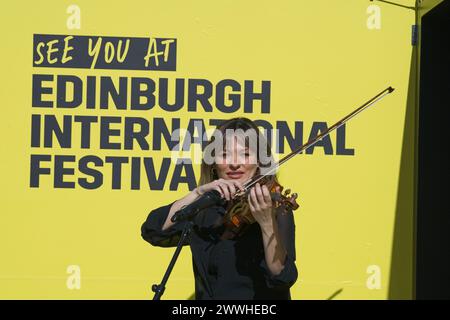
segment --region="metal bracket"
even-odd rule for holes
[[[422,0],[417,0],[415,1],[415,5],[414,7],[410,6],[407,6],[393,2],[384,0],[375,0],[381,2],[400,7],[408,9],[415,11],[415,24],[412,25],[411,34],[411,43],[412,47],[417,45],[418,37],[418,33],[419,29],[418,24],[418,9],[422,2]],[[374,0],[369,0],[373,3]]]

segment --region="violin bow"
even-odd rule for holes
[[[355,116],[359,113],[366,109],[380,100],[388,94],[392,93],[395,89],[390,86],[385,89],[349,114],[322,133],[318,135],[313,139],[302,145],[284,157],[270,168],[265,174],[256,176],[244,183],[243,187],[246,192],[254,185],[265,177],[275,172],[281,165],[285,163],[296,155],[315,144],[333,131],[345,124],[349,120]]]

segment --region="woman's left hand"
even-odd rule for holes
[[[249,208],[250,206],[251,213],[262,229],[266,228],[270,228],[273,226],[274,216],[274,210],[271,197],[269,191],[265,185],[261,186],[258,182],[250,191],[248,198]]]

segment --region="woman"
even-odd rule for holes
[[[195,299],[290,299],[290,288],[296,280],[298,275],[295,263],[295,227],[292,211],[277,215],[269,191],[265,185],[256,184],[248,193],[248,205],[256,223],[251,224],[243,234],[236,238],[224,237],[225,229],[222,219],[226,211],[225,207],[218,205],[205,209],[195,216],[193,229],[187,242],[191,247],[195,280]],[[261,173],[261,151],[258,145],[255,149],[248,145],[248,132],[255,132],[258,137],[262,137],[257,127],[251,120],[244,118],[234,118],[216,128],[223,138],[223,147],[213,154],[214,161],[209,163],[203,159],[199,186],[181,199],[152,211],[141,228],[143,238],[154,246],[169,247],[176,246],[180,238],[185,222],[172,222],[171,217],[183,207],[193,202],[207,191],[216,190],[227,200],[231,199],[236,192],[243,189],[243,184],[255,175]],[[230,140],[230,132],[244,132],[246,135],[233,135]],[[265,142],[264,149],[270,153],[270,146]],[[214,139],[209,142],[210,146]]]

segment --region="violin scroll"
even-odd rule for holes
[[[279,187],[275,190],[277,191],[271,192],[272,199],[274,203],[275,207],[282,207],[284,212],[288,210],[289,209],[293,210],[297,210],[299,208],[299,204],[297,202],[298,194],[296,193],[291,194],[291,189],[286,189],[282,194],[283,188],[282,186],[278,184],[277,187]]]

